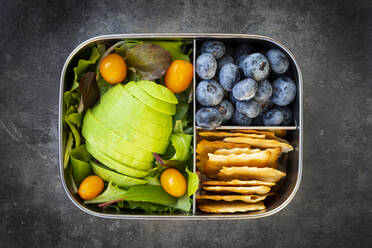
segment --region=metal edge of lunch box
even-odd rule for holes
[[[116,219],[153,219],[176,220],[215,220],[238,219],[252,219],[270,216],[285,208],[291,201],[294,197],[300,185],[302,173],[303,151],[303,82],[301,70],[291,51],[281,43],[269,37],[259,35],[239,34],[228,34],[206,33],[207,34],[191,33],[186,34],[180,33],[174,33],[154,34],[147,33],[143,34],[117,34],[98,36],[87,40],[80,44],[70,53],[65,62],[62,71],[60,79],[58,132],[59,134],[59,156],[60,178],[64,189],[68,197],[76,207],[88,214],[98,217]],[[197,39],[246,39],[264,41],[274,44],[284,50],[290,57],[294,65],[298,75],[298,94],[299,114],[298,118],[299,122],[294,129],[298,131],[298,167],[296,183],[288,197],[277,207],[269,211],[245,214],[209,215],[195,215],[195,197],[193,197],[193,212],[189,214],[179,214],[175,215],[163,214],[153,215],[155,214],[121,214],[101,213],[90,209],[77,201],[68,188],[64,172],[63,159],[64,155],[63,140],[63,95],[65,87],[65,78],[67,69],[74,56],[78,54],[81,50],[98,41],[121,39],[127,38],[142,38],[147,39],[151,38],[162,39],[166,38],[171,39],[183,38],[192,39],[194,48]],[[249,127],[249,129],[266,129],[261,127]],[[194,172],[196,168],[195,163],[195,148],[194,151]],[[273,127],[270,129],[286,129],[281,127]],[[195,121],[194,115],[194,134],[196,134]],[[193,54],[194,62],[196,51],[194,49]],[[195,85],[195,69],[193,84]],[[195,110],[195,99],[193,103]],[[194,140],[194,148],[195,146],[195,138]],[[286,128],[292,130],[292,128]]]

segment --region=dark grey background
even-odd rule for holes
[[[372,6],[371,1],[214,1],[102,1],[32,1],[2,0],[0,7],[0,177],[0,247],[108,247],[112,246],[159,247],[169,246],[178,247],[235,247],[239,246],[266,247],[367,247],[372,245],[372,85],[372,16]],[[80,211],[69,201],[60,183],[58,174],[57,127],[59,76],[65,59],[77,45],[87,39],[98,35],[116,33],[139,33],[143,32],[205,32],[262,34],[280,40],[290,48],[301,65],[304,79],[304,167],[301,187],[291,204],[278,214],[267,218],[246,221],[168,221],[106,220],[90,216]]]

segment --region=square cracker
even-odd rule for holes
[[[287,152],[293,151],[293,146],[287,143],[276,140],[266,139],[254,139],[246,137],[229,137],[222,140],[226,142],[238,143],[242,143],[247,144],[254,147],[261,148],[273,148],[280,147],[282,152],[285,153],[289,153]]]
[[[243,148],[250,148],[250,146],[246,144],[231,143],[227,142],[219,141],[211,141],[203,140],[198,143],[196,148],[197,158],[199,160],[197,163],[197,168],[201,171],[203,172],[205,163],[208,159],[208,153],[212,153],[216,151],[218,149],[222,149]]]
[[[261,195],[269,193],[271,188],[266,186],[204,186],[203,189],[204,190],[213,192],[218,193],[236,193],[248,195],[251,194],[257,194]]]
[[[208,180],[210,181],[205,181],[204,180],[203,185],[218,186],[267,186],[271,187],[276,185],[275,184],[274,182],[268,182],[256,180],[240,180],[222,181],[218,181]]]
[[[279,170],[271,168],[266,168],[248,167],[244,166],[246,167],[223,167],[216,176],[212,175],[213,177],[208,176],[211,178],[214,178],[222,180],[230,180],[234,179],[245,180],[260,180],[270,182],[277,182],[283,178],[287,174]]]
[[[262,201],[257,203],[248,203],[240,201],[227,202],[221,201],[199,200],[196,205],[198,209],[204,212],[215,213],[227,213],[244,212],[262,210],[267,209]]]
[[[209,177],[217,174],[221,170],[223,166],[229,167],[240,166],[263,167],[277,167],[276,163],[280,154],[280,148],[276,148],[272,149],[261,150],[260,152],[249,154],[241,154],[219,155],[208,153],[209,160],[205,162],[204,169],[204,173]]]
[[[227,202],[238,201],[242,201],[248,203],[254,203],[265,200],[267,196],[272,195],[270,194],[267,194],[263,195],[200,195],[196,196],[196,199],[199,200],[204,200],[223,201]]]
[[[247,133],[226,132],[218,132],[210,131],[207,131],[203,132],[198,132],[199,136],[206,137],[244,137],[255,138],[259,138],[263,139],[266,137],[265,134]]]

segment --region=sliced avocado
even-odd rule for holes
[[[124,133],[121,135],[118,134],[109,129],[96,119],[93,115],[89,109],[85,114],[84,121],[82,131],[83,135],[88,140],[93,137],[104,140],[104,144],[112,143],[116,145],[121,151],[125,152],[131,148],[131,153],[126,153],[132,157],[136,157],[137,152],[138,148],[148,151],[153,152],[160,153],[160,154],[164,153],[169,143],[169,141],[166,142],[153,139],[153,138],[146,136],[137,132],[132,132]],[[103,149],[100,150],[104,151]]]
[[[116,161],[112,159],[111,158],[100,151],[93,146],[87,141],[86,144],[86,148],[91,155],[96,159],[111,169],[116,171],[122,174],[134,177],[141,178],[145,177],[148,173],[149,172],[139,170],[129,167],[126,165],[122,163]]]
[[[147,93],[139,86],[133,80],[125,85],[125,89],[127,89],[132,96],[133,96],[149,107],[162,113],[169,115],[174,115],[176,112],[176,105],[174,104],[168,103],[155,98]]]
[[[92,161],[90,161],[94,174],[100,176],[103,180],[108,182],[111,181],[120,187],[129,187],[135,185],[147,184],[146,180],[130,177],[116,172],[101,164],[96,163]]]
[[[178,104],[178,100],[174,93],[166,87],[162,85],[156,83],[152,81],[145,80],[141,80],[141,81],[136,82],[144,91],[155,98],[160,100],[166,102],[174,104]]]
[[[109,94],[105,94],[104,97],[109,96],[109,98],[105,98],[92,109],[93,116],[108,128],[122,136],[129,132],[130,133],[138,133],[160,141],[168,142],[172,131],[172,117],[161,113],[149,108],[134,98],[122,87],[120,93],[119,90],[108,92]],[[139,118],[135,118],[141,110],[141,108],[148,108],[144,111],[142,111],[142,115],[152,115],[148,113],[153,111],[153,118],[156,119],[162,118],[163,122],[167,122],[167,128],[156,125],[149,120],[144,120]],[[138,102],[138,105],[135,103]]]
[[[132,168],[136,164],[135,168],[145,170],[151,168],[151,163],[154,159],[152,152],[137,147],[127,142],[119,137],[121,141],[119,144],[115,144],[115,143],[109,140],[105,133],[102,129],[100,123],[96,124],[98,121],[90,117],[91,114],[89,114],[84,121],[82,128],[82,133],[85,138],[92,144],[96,147],[103,151],[107,154],[118,159],[122,159],[123,156],[127,156],[138,161],[130,164]],[[120,155],[113,155],[117,153]]]
[[[103,139],[99,139],[96,137],[89,137],[89,140],[87,137],[86,140],[88,142],[97,149],[101,148],[102,149],[104,150],[104,154],[109,157],[113,159],[113,160],[120,161],[130,167],[138,170],[147,171],[152,168],[152,162],[154,159],[153,155],[150,151],[149,154],[152,156],[151,161],[145,161],[141,160],[140,161],[138,157],[133,157],[124,153],[116,147],[115,148],[115,144],[105,144],[105,142],[101,140]]]
[[[140,101],[134,97],[125,89],[123,85],[118,84],[107,91],[100,99],[93,109],[93,114],[99,119],[105,118],[120,121],[124,121],[129,124],[133,127],[135,127],[144,122],[148,124],[151,129],[162,129],[167,130],[172,129],[172,117],[168,115],[159,112],[147,106]]]

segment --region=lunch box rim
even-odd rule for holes
[[[97,36],[89,39],[79,44],[68,56],[63,66],[60,79],[59,106],[58,131],[59,143],[58,141],[60,179],[64,189],[68,197],[73,203],[77,207],[85,213],[98,217],[114,219],[146,219],[169,220],[215,220],[238,219],[255,219],[270,216],[285,208],[292,200],[297,192],[301,182],[303,157],[303,83],[302,74],[299,65],[291,51],[280,42],[267,36],[247,34],[229,34],[207,33],[164,33],[156,34],[146,33],[140,34],[116,34]],[[284,202],[275,208],[269,211],[261,213],[246,215],[242,214],[236,215],[197,215],[193,214],[187,215],[164,215],[114,214],[100,213],[89,209],[78,202],[73,197],[67,187],[66,180],[64,175],[63,160],[63,116],[63,97],[65,82],[65,77],[67,69],[73,57],[83,48],[95,42],[99,41],[115,39],[124,39],[126,38],[184,38],[193,39],[194,43],[196,39],[217,39],[222,38],[251,39],[262,40],[273,43],[285,51],[290,57],[296,68],[298,75],[299,119],[299,123],[296,123],[296,128],[299,132],[298,157],[298,170],[296,184],[291,193]],[[192,205],[195,207],[195,198]],[[194,133],[197,131],[194,125]],[[286,128],[277,128],[281,130]]]

